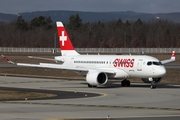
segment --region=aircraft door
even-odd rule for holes
[[[74,58],[71,58],[70,63],[71,64],[75,63],[74,62]]]
[[[137,63],[137,71],[142,71],[142,69],[143,59],[139,59]]]

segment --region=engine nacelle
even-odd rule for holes
[[[151,79],[150,81],[149,78],[141,78],[141,80],[145,83],[151,83]],[[161,81],[161,77],[157,78],[152,78],[155,83],[159,83]]]
[[[107,83],[108,77],[106,73],[97,71],[92,71],[88,72],[88,74],[86,76],[86,80],[90,85],[95,86],[99,85],[103,85]]]

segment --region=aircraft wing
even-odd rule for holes
[[[161,61],[162,64],[165,64],[175,61],[175,51],[173,51],[170,59],[164,60]]]
[[[116,73],[112,70],[106,69],[105,68],[91,69],[78,66],[73,66],[60,64],[46,63],[33,64],[27,63],[17,63],[13,62],[6,57],[7,56],[2,55],[2,56],[8,63],[20,66],[33,67],[43,68],[56,69],[66,70],[77,71],[82,71],[87,72],[91,70],[95,70],[100,71],[111,74],[115,74]],[[39,58],[38,56],[37,58]]]
[[[104,69],[103,68],[99,69],[90,69],[78,66],[74,66],[73,68],[73,66],[65,65],[56,64],[44,63],[34,64],[22,63],[18,63],[16,64],[20,66],[33,67],[47,68],[54,69],[68,70],[75,71],[82,71],[87,72],[91,70],[103,71],[103,72],[111,74],[115,74],[116,73],[112,70]]]

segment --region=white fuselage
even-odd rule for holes
[[[79,67],[91,69],[105,70],[109,70],[114,71],[116,75],[112,76],[108,76],[111,78],[128,78],[132,77],[149,78],[156,78],[161,77],[166,73],[166,69],[165,68],[158,59],[155,58],[150,56],[140,55],[77,55],[73,56],[63,56],[55,57],[55,59],[64,61],[63,65],[69,65],[69,64],[73,67]]]

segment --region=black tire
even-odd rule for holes
[[[129,87],[130,85],[130,81],[128,80],[123,80],[121,83],[122,87]]]
[[[125,80],[124,80],[121,82],[121,86],[124,87],[126,86]]]
[[[156,86],[155,85],[151,85],[151,89],[156,89]]]
[[[88,87],[90,88],[94,87],[92,85],[88,84]]]
[[[130,85],[130,81],[128,80],[126,80],[126,86],[129,87]]]

